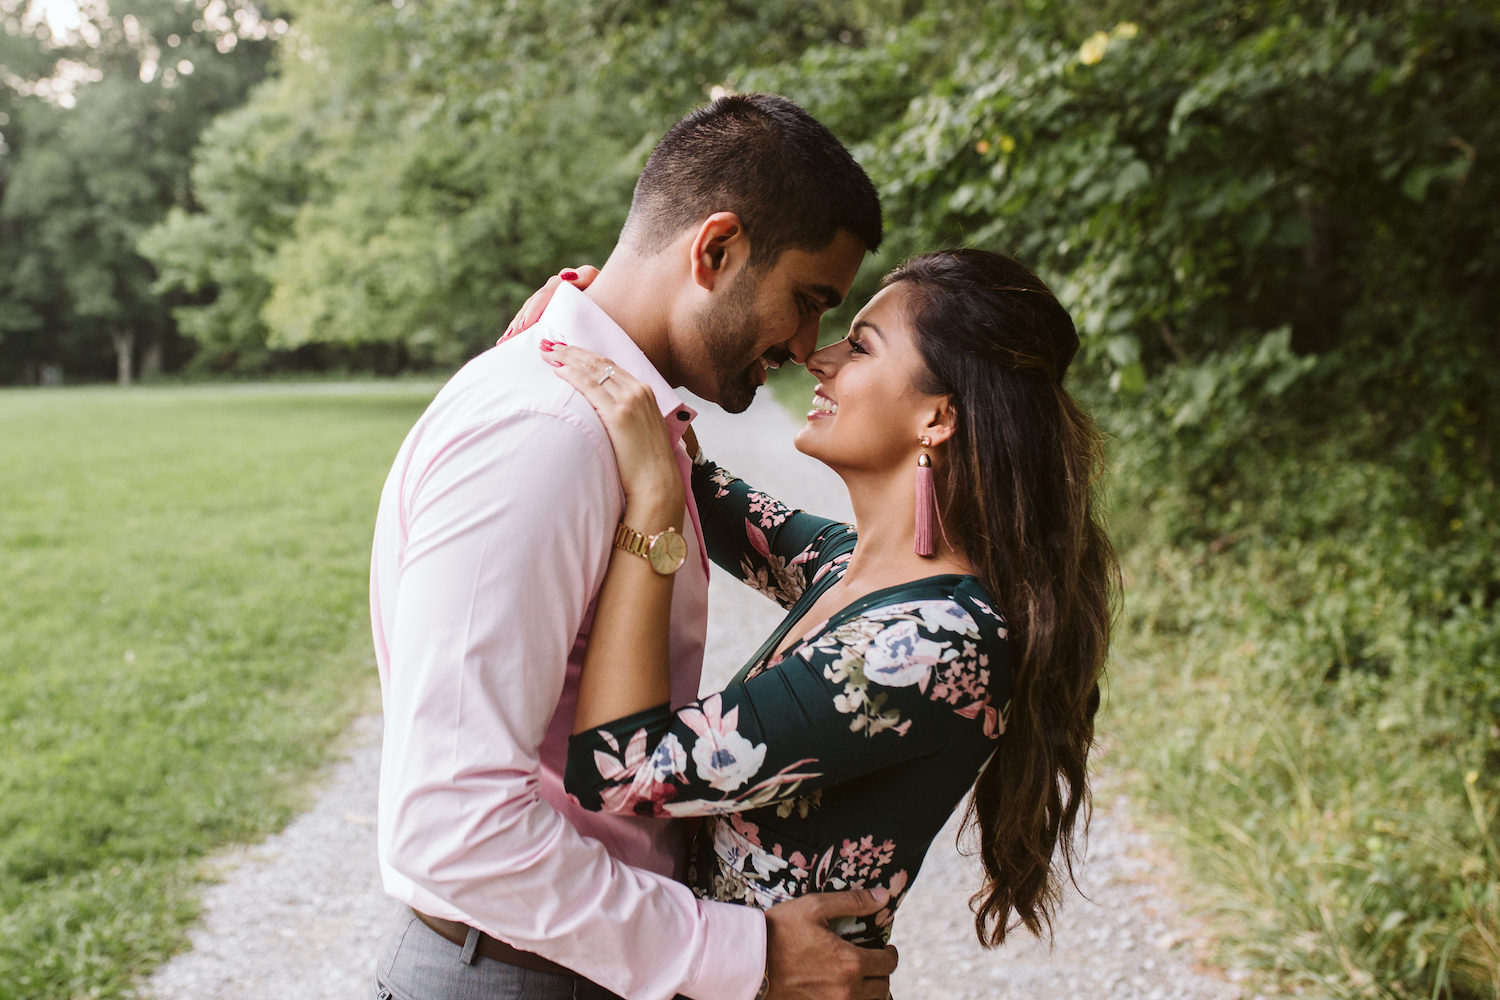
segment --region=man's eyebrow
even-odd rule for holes
[[[826,310],[831,310],[839,306],[843,300],[843,295],[831,286],[819,284],[805,286],[807,290],[820,297]]]
[[[867,328],[883,340],[884,335],[880,328],[867,320],[856,320],[851,328],[851,332],[863,328]]]

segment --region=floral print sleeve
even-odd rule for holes
[[[711,815],[742,811],[798,795],[939,749],[944,744],[974,732],[992,740],[1004,731],[993,689],[998,668],[1005,667],[1004,625],[993,619],[983,631],[975,614],[952,598],[908,601],[877,607],[802,642],[771,668],[671,713],[664,705],[572,737],[566,778],[568,790],[589,810],[664,816]]]
[[[694,889],[704,895],[768,906],[808,891],[880,884],[901,893],[913,878],[929,843],[971,784],[1001,735],[1011,685],[1006,627],[973,577],[936,577],[869,596],[837,614],[778,660],[745,670],[726,689],[671,712],[665,704],[571,737],[565,781],[568,791],[585,809],[660,817],[711,816],[699,836]],[[844,936],[872,945],[889,936],[889,910],[883,919]]]
[[[790,509],[700,456],[693,465],[693,489],[710,559],[735,576],[785,607],[790,607],[818,576],[846,559],[854,544],[851,526]]]

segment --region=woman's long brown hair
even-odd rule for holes
[[[977,933],[985,946],[997,946],[1018,923],[1039,936],[1050,928],[1066,880],[1073,879],[1079,814],[1088,828],[1087,765],[1119,582],[1116,554],[1100,523],[1095,488],[1103,463],[1102,440],[1093,422],[1062,385],[1080,342],[1070,316],[1039,277],[1006,255],[959,248],[914,257],[886,277],[884,286],[901,285],[927,371],[921,391],[950,396],[958,414],[957,430],[936,463],[943,523],[1005,615],[1013,649],[1013,687],[1004,734],[975,784],[964,826],[976,830],[985,883],[971,901]]]

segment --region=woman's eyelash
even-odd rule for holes
[[[851,350],[855,353],[869,353],[859,340],[850,337],[849,342]]]

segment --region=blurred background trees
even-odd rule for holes
[[[273,353],[315,345],[389,345],[382,364],[453,366],[489,345],[537,283],[567,260],[603,262],[624,219],[635,176],[657,136],[739,67],[769,67],[795,61],[814,44],[832,42],[882,18],[899,21],[899,6],[791,3],[646,4],[536,2],[521,4],[367,6],[351,21],[347,6],[308,4],[295,21],[299,48],[286,50],[279,78],[263,87],[245,108],[217,124],[200,151],[194,186],[207,211],[176,210],[142,246],[161,269],[161,288],[192,294],[212,288],[230,291],[208,306],[179,309],[182,325],[204,346],[203,364],[252,370]]]
[[[167,0],[135,0],[82,8],[67,0],[23,4],[3,0],[4,33],[0,38],[0,301],[0,382],[37,381],[48,367],[92,379],[110,373],[127,383],[139,364],[148,374],[179,365],[194,349],[177,337],[170,309],[182,300],[154,288],[155,270],[136,250],[137,241],[174,205],[193,205],[188,174],[200,131],[214,116],[241,103],[251,86],[262,78],[283,22],[265,23],[252,6],[228,8],[222,0],[195,6]]]
[[[1158,809],[1176,823],[1240,953],[1285,987],[1352,996],[1493,995],[1500,986],[1500,857],[1492,831],[1500,774],[1500,510],[1495,488],[1500,402],[1500,8],[1494,0],[865,0],[291,1],[285,11],[145,0],[79,14],[97,31],[44,29],[31,6],[0,0],[7,20],[0,41],[0,379],[34,382],[49,363],[86,377],[110,377],[127,354],[140,366],[248,375],[290,369],[449,370],[493,341],[527,293],[561,265],[603,261],[625,214],[634,177],[658,135],[717,88],[777,90],[803,103],[848,142],[882,188],[893,235],[860,277],[862,293],[903,254],[958,242],[1012,252],[1044,276],[1073,311],[1085,342],[1074,384],[1113,437],[1112,499],[1130,590],[1106,729]]]

